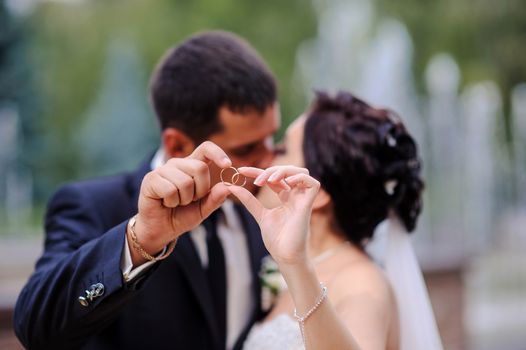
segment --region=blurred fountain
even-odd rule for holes
[[[419,96],[416,91],[412,71],[413,44],[405,25],[398,20],[387,18],[377,18],[371,1],[359,0],[340,1],[336,0],[316,0],[315,6],[326,5],[321,9],[318,36],[304,44],[298,49],[293,87],[304,86],[304,94],[310,101],[312,89],[349,90],[374,105],[388,107],[398,112],[409,130],[419,144],[426,184],[424,195],[424,210],[415,234],[411,235],[419,262],[425,272],[431,298],[445,346],[449,349],[462,349],[464,342],[464,330],[462,322],[463,296],[462,276],[465,258],[464,239],[462,224],[463,196],[463,132],[459,109],[458,89],[460,78],[459,68],[450,56],[443,54],[433,57],[426,72],[426,81],[429,97]],[[379,226],[372,243],[367,247],[372,254],[381,252],[387,240]]]
[[[419,98],[415,91],[412,73],[412,58],[413,52],[412,41],[404,24],[393,19],[376,20],[374,8],[370,0],[352,0],[346,1],[335,0],[331,1],[313,1],[320,14],[318,36],[302,44],[297,53],[295,77],[294,85],[301,85],[305,87],[304,95],[310,100],[313,89],[325,89],[331,91],[342,89],[349,90],[374,105],[385,106],[397,112],[420,145],[421,154],[426,154],[425,130],[419,110]],[[414,235],[416,244],[423,247],[418,257],[426,266],[434,264],[436,250],[430,240],[429,233],[427,212],[419,221],[418,234]],[[428,161],[424,158],[424,169]]]
[[[429,145],[429,151],[428,156],[432,162],[433,168],[429,167],[432,172],[443,170],[449,173],[456,168],[462,157],[459,154],[462,149],[462,127],[459,112],[458,92],[460,79],[460,72],[458,66],[452,57],[445,53],[441,53],[432,57],[425,71],[425,78],[428,95],[427,111],[428,119],[428,127],[429,131],[427,136]],[[444,138],[445,134],[448,138]]]
[[[519,85],[512,91],[511,100],[514,161],[509,158],[508,152],[502,144],[491,144],[496,132],[502,133],[504,128],[502,120],[499,93],[494,83],[481,83],[468,89],[463,96],[470,127],[467,131],[466,147],[476,159],[467,159],[471,161],[466,166],[466,203],[472,204],[467,211],[470,229],[475,230],[471,242],[484,247],[483,253],[474,255],[466,274],[466,302],[465,309],[466,325],[472,349],[523,349],[525,342],[524,329],[526,329],[526,301],[524,297],[526,290],[526,259],[524,252],[526,245],[526,210],[524,199],[524,186],[526,125],[526,84]],[[515,187],[517,204],[510,197],[502,198],[495,196],[495,186],[500,193]],[[512,173],[514,167],[516,175],[514,185]]]
[[[419,117],[416,94],[413,87],[412,66],[412,42],[405,26],[399,21],[392,19],[381,20],[378,25],[375,21],[375,13],[371,0],[339,0],[325,1],[315,0],[314,4],[320,14],[318,37],[302,43],[298,51],[296,62],[296,78],[305,88],[305,95],[310,97],[313,89],[325,89],[332,91],[343,89],[353,92],[371,103],[389,107],[400,114],[420,143],[423,132],[422,124]]]
[[[512,188],[514,192],[510,201],[505,204],[502,217],[499,223],[499,244],[506,247],[507,249],[522,253],[526,247],[526,228],[526,208],[526,82],[518,85],[512,90],[511,99],[511,108],[512,122],[511,129],[513,134],[512,138],[513,142],[512,147],[513,161],[510,166],[512,175],[506,178],[512,177],[514,179],[513,184],[508,186]]]
[[[526,91],[526,83],[514,88],[512,99],[512,119],[514,170],[505,141],[501,96],[495,82],[476,83],[461,90],[461,71],[453,57],[447,53],[438,53],[431,58],[425,70],[425,97],[416,92],[412,71],[412,41],[404,24],[396,20],[377,16],[370,0],[312,0],[320,15],[318,35],[301,45],[297,53],[292,92],[299,86],[304,86],[303,98],[311,99],[313,89],[349,90],[375,105],[387,106],[398,112],[419,144],[423,158],[426,187],[424,194],[424,211],[413,240],[418,258],[425,272],[434,308],[446,348],[464,349],[470,340],[475,348],[491,339],[491,344],[515,344],[526,320],[518,310],[524,310],[524,276],[504,271],[514,271],[524,274],[525,269],[516,267],[524,261],[522,249],[526,240],[523,229],[526,225]],[[505,196],[513,186],[515,178],[519,207]],[[379,233],[370,248],[378,253],[385,242]],[[507,328],[517,331],[507,342],[502,336]],[[502,327],[495,324],[492,314],[496,316]],[[467,341],[465,329],[472,338]],[[501,244],[505,237],[508,245]]]
[[[526,209],[526,83],[518,85],[513,89],[511,98],[512,116],[512,120],[513,124],[512,128],[513,136],[513,147],[515,163],[515,175],[517,198],[517,206]]]
[[[337,89],[344,89],[355,91],[359,84],[363,67],[366,62],[365,49],[369,44],[370,31],[373,24],[373,8],[370,0],[335,0],[327,1],[315,0],[314,5],[318,9],[319,19],[318,34],[316,38],[302,43],[298,51],[296,61],[296,74],[300,84],[305,87],[305,94],[310,97],[313,89],[325,89],[333,91]]]
[[[503,120],[501,98],[497,85],[493,82],[483,82],[468,86],[462,94],[463,115],[465,120],[464,146],[465,150],[464,185],[463,194],[464,216],[466,231],[470,234],[469,241],[470,247],[476,251],[481,251],[490,240],[490,235],[495,227],[494,216],[494,198],[495,192],[494,183],[496,126],[499,120]]]
[[[391,19],[380,20],[374,35],[365,49],[366,58],[361,68],[363,73],[357,89],[364,98],[372,103],[390,108],[399,113],[406,125],[419,144],[423,144],[424,129],[417,103],[418,97],[414,88],[414,81],[412,71],[412,64],[413,48],[412,41],[404,24],[397,20]]]
[[[419,147],[419,152],[423,160],[423,167],[425,174],[430,162],[426,157],[428,145],[425,141],[425,129],[419,109],[419,97],[414,88],[414,81],[412,71],[412,65],[413,45],[407,29],[403,23],[393,19],[378,20],[377,28],[368,46],[364,48],[366,59],[361,69],[363,73],[356,91],[368,101],[379,106],[385,106],[395,111],[400,115],[406,126],[415,139]],[[436,268],[441,258],[438,254],[444,250],[436,249],[437,240],[431,236],[429,202],[428,193],[424,192],[424,211],[418,222],[417,233],[412,236],[420,263],[426,268]]]
[[[462,121],[460,115],[458,94],[460,79],[460,71],[457,64],[451,56],[445,53],[439,53],[432,57],[425,71],[425,81],[428,94],[426,106],[427,124],[427,133],[423,144],[427,145],[426,159],[424,170],[427,183],[426,199],[425,203],[429,209],[426,213],[429,219],[431,228],[431,235],[434,247],[428,246],[434,253],[443,255],[439,260],[443,263],[458,265],[465,252],[464,239],[458,240],[464,235],[463,222],[463,167],[465,160],[463,139],[464,135]],[[451,244],[451,242],[460,242],[461,244]]]

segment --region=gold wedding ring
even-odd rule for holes
[[[242,187],[245,186],[247,180],[245,176],[239,173],[239,172],[236,168],[231,166],[231,167],[221,169],[220,178],[223,184],[227,186],[237,185]],[[223,176],[225,171],[227,171],[228,170],[232,170],[235,172],[231,175],[230,181],[225,181],[224,177]],[[239,185],[238,184],[238,180],[239,182],[241,176],[243,176],[243,183]]]

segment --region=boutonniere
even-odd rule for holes
[[[261,268],[259,274],[262,288],[261,291],[261,306],[263,311],[269,311],[275,303],[282,290],[286,289],[286,283],[279,269],[277,264],[270,255],[268,255],[262,259]]]

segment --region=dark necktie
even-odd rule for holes
[[[217,226],[221,212],[220,208],[210,215],[204,223],[207,233],[206,237],[208,253],[208,268],[206,272],[210,289],[212,300],[214,306],[217,324],[219,328],[223,349],[226,343],[226,284],[226,279],[225,260],[222,245],[217,234]]]

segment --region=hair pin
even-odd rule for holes
[[[389,195],[393,195],[396,187],[398,185],[398,181],[394,179],[392,179],[385,182],[384,185],[385,192]]]
[[[387,137],[387,142],[388,146],[393,147],[395,147],[397,145],[397,141],[396,140],[392,135],[388,134]]]

